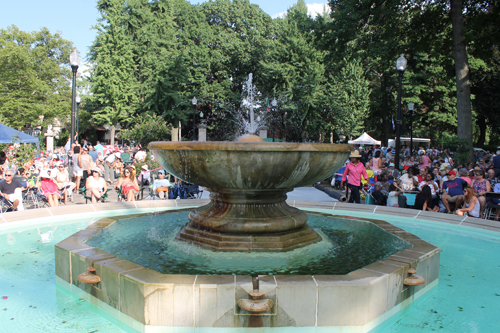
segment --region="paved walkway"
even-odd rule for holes
[[[295,188],[292,192],[287,193],[288,200],[297,200],[325,202],[332,202],[337,200],[331,197],[324,192],[315,188],[311,186],[306,187]],[[67,206],[73,205],[77,205],[86,204],[85,199],[82,194],[73,194],[73,202],[69,201]],[[111,190],[108,193],[108,198],[105,202],[118,202],[118,196],[114,186],[110,186]],[[210,192],[204,190],[201,199],[209,199]],[[141,200],[148,200],[149,190],[145,189],[143,193],[144,199]],[[341,193],[340,191],[332,188],[327,183],[321,184],[331,190]],[[24,207],[27,209],[31,209],[32,208],[31,204]],[[60,206],[65,206],[63,202]]]

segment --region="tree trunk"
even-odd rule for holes
[[[457,94],[457,121],[458,119],[457,134],[458,137],[466,140],[472,148],[472,115],[471,108],[469,68],[467,50],[463,40],[464,32],[464,21],[462,13],[463,9],[462,4],[462,0],[450,0],[451,10],[451,15],[453,34],[453,42],[454,46],[453,51],[453,56],[455,63],[456,82]],[[470,158],[473,158],[472,149]]]

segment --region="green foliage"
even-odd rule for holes
[[[153,141],[165,141],[170,134],[170,126],[164,122],[162,118],[156,115],[143,114],[140,118],[137,119],[137,123],[129,129],[125,129],[120,132],[120,138],[126,140],[133,141],[142,145],[142,147],[147,147],[148,144]]]
[[[137,67],[134,57],[132,39],[124,27],[127,18],[125,12],[126,3],[122,0],[100,0],[97,5],[102,17],[97,26],[97,36],[91,48],[90,61],[94,64],[90,81],[91,85],[92,97],[96,105],[96,109],[93,113],[93,117],[96,123],[100,125],[106,124],[115,125],[126,119],[135,112],[138,105],[139,99],[137,92],[139,86],[135,74]]]
[[[369,113],[370,98],[371,90],[369,82],[365,77],[364,71],[359,60],[348,61],[344,59],[341,71],[337,73],[331,78],[328,89],[331,94],[331,103],[333,107],[330,117],[334,128],[339,129],[343,129],[345,134],[349,137],[356,137],[362,134],[364,130],[364,125]]]
[[[472,69],[471,77],[472,85],[471,91],[475,96],[472,103],[476,116],[477,133],[476,138],[476,146],[481,147],[490,141],[487,137],[487,128],[493,129],[493,135],[491,139],[498,141],[499,135],[497,128],[500,128],[500,56],[497,51],[492,58],[488,62],[488,66],[478,66]]]
[[[413,102],[415,106],[413,117],[414,136],[428,137],[437,140],[456,132],[458,123],[455,72],[450,54],[453,44],[449,1],[417,1],[333,0],[329,2],[331,14],[325,12],[314,19],[308,16],[305,2],[300,0],[288,10],[284,18],[273,19],[248,0],[214,0],[195,5],[183,0],[98,0],[101,19],[96,27],[98,33],[89,58],[94,64],[90,81],[92,97],[85,101],[85,108],[97,124],[121,124],[124,129],[134,125],[134,119],[145,114],[156,115],[159,122],[182,126],[186,138],[191,136],[193,127],[191,99],[196,96],[199,101],[195,111],[206,115],[209,140],[225,140],[233,138],[238,131],[236,116],[246,114],[246,108],[240,104],[248,73],[254,73],[254,83],[260,93],[256,97],[258,103],[276,96],[279,105],[273,122],[277,123],[278,135],[289,141],[323,140],[342,127],[348,136],[358,136],[364,129],[382,141],[394,136],[391,120],[396,118],[398,78],[394,63],[402,52],[409,61],[404,75],[402,103],[405,114],[403,135],[409,135],[408,103]],[[473,88],[477,87],[482,97],[475,100],[477,141],[500,139],[498,132],[487,129],[496,123],[494,96],[496,74],[481,64],[498,52],[498,44],[492,36],[497,30],[498,2],[467,1],[466,41],[473,56],[469,60],[473,75]]]
[[[326,83],[324,61],[325,53],[315,48],[309,31],[302,31],[299,24],[286,16],[280,23],[278,34],[279,38],[273,41],[273,46],[267,55],[260,63],[263,70],[261,75],[266,84],[264,86],[267,91],[272,91],[279,96],[283,111],[287,113],[287,133],[291,135],[290,139],[296,141],[306,141],[314,138],[328,127],[325,121],[326,115],[324,104],[326,98],[325,83]],[[300,7],[289,9],[289,16],[301,16]]]
[[[152,170],[157,168],[160,166],[158,162],[156,160],[152,159],[151,153],[149,152],[148,151],[145,159],[144,162],[139,162],[136,164],[135,165],[137,176],[141,171],[143,165],[147,165],[149,170]]]
[[[465,165],[469,162],[473,162],[470,158],[471,154],[472,156],[473,149],[470,145],[466,139],[459,138],[455,135],[447,135],[442,141],[442,146],[447,148],[454,153],[453,157],[455,162],[455,166],[461,165]]]
[[[40,31],[28,32],[21,31],[15,26],[10,26],[5,30],[0,28],[0,79],[2,83],[0,89],[0,118],[4,124],[19,129],[27,124],[40,125],[50,124],[54,118],[64,119],[71,112],[71,90],[68,84],[71,74],[68,68],[69,56],[72,50],[72,44],[57,33],[52,35],[47,28],[41,28]]]
[[[13,152],[13,156],[16,156],[16,160],[18,163],[18,165],[22,165],[34,159],[34,158],[38,152],[36,148],[35,144],[29,143],[22,143],[22,139],[17,135],[13,137],[14,150],[11,152]]]

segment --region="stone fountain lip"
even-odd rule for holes
[[[276,151],[287,151],[294,152],[298,151],[311,152],[351,152],[355,150],[354,146],[347,144],[312,143],[268,142],[243,142],[215,141],[205,142],[189,141],[173,142],[157,141],[149,143],[148,148],[152,150],[205,150],[228,151],[251,151],[255,152]]]

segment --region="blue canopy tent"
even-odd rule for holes
[[[23,132],[14,129],[2,124],[0,124],[0,143],[14,143],[14,137],[17,136],[17,137],[20,141],[17,142],[24,143],[35,143],[38,150],[40,149],[39,143],[39,139],[36,137],[31,136]]]

